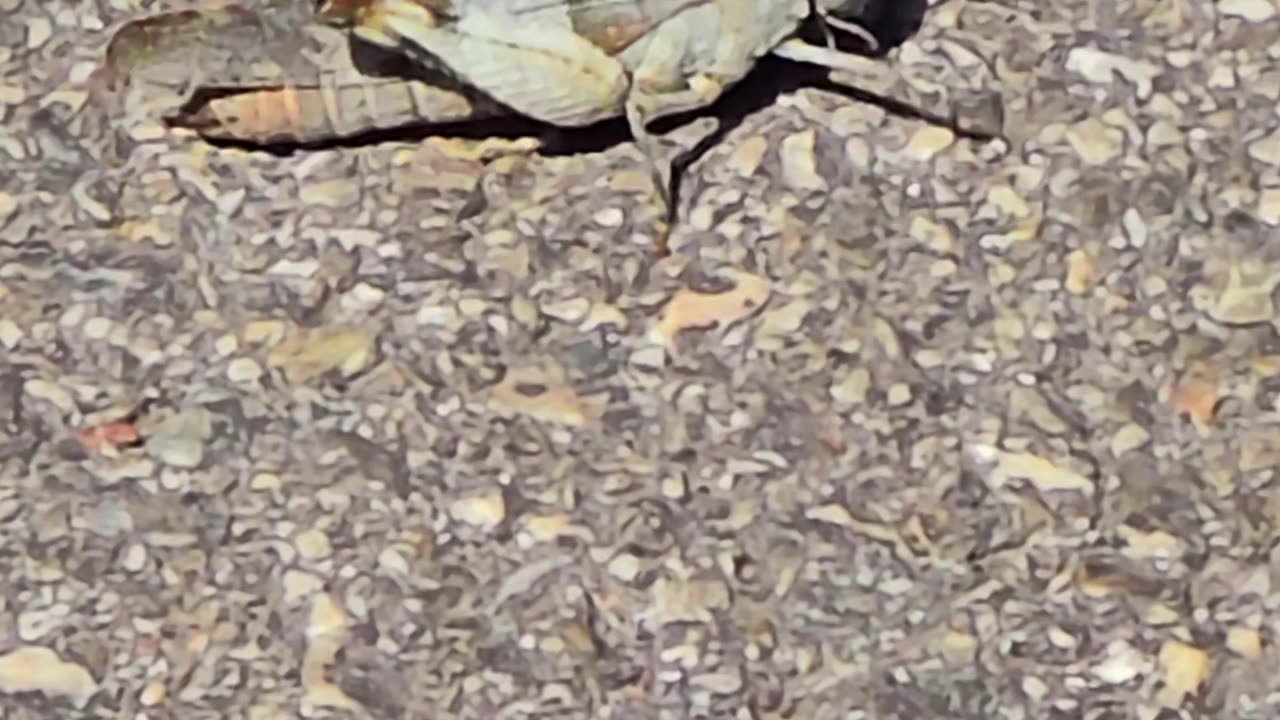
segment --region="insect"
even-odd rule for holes
[[[855,22],[860,12],[879,0],[319,0],[319,7],[300,14],[276,7],[258,14],[238,5],[166,13],[126,23],[114,34],[93,83],[97,89],[118,99],[143,96],[140,102],[122,102],[130,111],[150,114],[158,108],[169,125],[192,129],[207,139],[265,144],[322,142],[349,138],[380,129],[468,124],[476,121],[526,118],[552,126],[577,127],[620,116],[650,161],[653,183],[667,218],[656,247],[661,254],[677,215],[678,162],[692,158],[684,153],[669,164],[661,162],[664,140],[648,130],[653,120],[703,109],[740,81],[765,54],[853,74],[857,85],[878,89],[896,85],[897,75],[887,64],[835,49],[835,33],[858,37],[872,50],[876,41]],[[926,110],[918,114],[952,124],[974,136],[999,134],[982,127],[965,128],[965,118]],[[812,45],[800,38],[801,25],[816,18],[828,45]],[[517,153],[543,146],[543,138],[525,138]],[[697,144],[702,151],[718,128]],[[901,107],[924,106],[908,97]]]
[[[744,0],[325,0],[320,9],[321,16],[368,42],[405,53],[425,67],[446,72],[519,113],[558,126],[575,127],[622,115],[626,118],[631,134],[650,160],[655,189],[664,204],[669,228],[676,215],[672,166],[661,164],[661,140],[647,129],[654,120],[707,107],[746,75],[765,54],[876,78],[884,76],[883,64],[834,50],[833,30],[873,39],[850,19],[864,10],[866,0]],[[802,23],[816,13],[828,37],[828,47],[810,45],[797,36]]]

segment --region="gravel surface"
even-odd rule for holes
[[[947,0],[887,59],[920,89],[994,83],[1003,94],[1005,138],[986,143],[822,89],[790,90],[748,117],[689,171],[668,258],[650,252],[661,226],[644,159],[630,142],[574,155],[511,154],[484,161],[462,141],[436,138],[277,155],[218,146],[97,105],[84,89],[114,26],[165,7],[129,0],[0,0],[0,718],[799,718],[1272,718],[1280,714],[1280,551],[1280,344],[1274,299],[1280,280],[1280,7],[1275,0]]]

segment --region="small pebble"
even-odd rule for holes
[[[1261,637],[1257,630],[1240,626],[1229,628],[1226,638],[1226,645],[1233,653],[1250,660],[1256,660],[1262,656],[1262,644]]]
[[[237,383],[247,383],[256,381],[262,376],[262,368],[254,359],[246,357],[241,357],[232,360],[228,365],[227,370],[227,376],[230,381]]]
[[[613,228],[620,227],[626,217],[620,208],[612,207],[600,210],[595,213],[593,217],[594,221],[598,224],[605,227]]]
[[[167,693],[165,684],[162,681],[156,680],[148,683],[139,695],[139,703],[145,707],[154,707],[165,701]]]
[[[919,162],[928,161],[951,146],[955,142],[956,136],[952,130],[936,125],[924,125],[910,139],[904,149],[905,154],[913,160]]]
[[[634,555],[627,553],[622,553],[613,558],[609,563],[607,568],[610,574],[624,582],[630,582],[634,580],[638,574],[640,569],[639,560]]]
[[[896,383],[889,388],[887,395],[887,399],[890,406],[895,407],[900,407],[909,403],[912,401],[912,392],[910,386],[904,383]]]
[[[112,328],[112,321],[108,318],[99,316],[95,316],[87,320],[83,326],[83,332],[86,338],[93,340],[101,340],[106,338],[110,335]]]
[[[300,570],[290,569],[283,574],[284,598],[287,605],[293,605],[304,599],[315,595],[324,590],[324,580],[317,576]],[[281,562],[286,562],[283,558]]]
[[[487,494],[463,498],[454,502],[450,507],[450,514],[454,519],[467,524],[489,528],[498,525],[505,517],[505,506],[501,492],[495,491]]]
[[[1143,428],[1135,423],[1127,423],[1118,430],[1112,438],[1111,447],[1112,455],[1118,458],[1126,453],[1144,446],[1150,438],[1149,433]]]
[[[0,105],[17,106],[22,104],[27,99],[27,92],[22,86],[15,84],[0,84]],[[6,220],[15,207],[11,194],[0,191],[0,222]]]
[[[16,323],[9,319],[0,319],[0,343],[7,349],[12,350],[20,343],[25,336],[25,332]]]
[[[26,47],[29,49],[37,49],[44,45],[52,36],[53,27],[51,22],[46,17],[33,17],[27,20]]]
[[[75,411],[76,406],[71,394],[61,387],[51,382],[36,377],[27,381],[23,386],[25,394],[34,399],[48,402],[64,414],[69,414]]]
[[[252,490],[259,491],[270,491],[279,490],[283,484],[279,474],[264,472],[255,474],[249,483]]]
[[[147,560],[147,551],[144,545],[137,543],[132,543],[125,551],[121,558],[121,564],[124,569],[129,572],[139,572],[145,568]]]
[[[1274,0],[1219,0],[1216,5],[1217,11],[1223,15],[1238,17],[1253,23],[1260,23],[1275,17],[1277,13],[1277,6]]]
[[[309,560],[321,560],[329,557],[333,551],[328,536],[322,530],[311,528],[298,534],[294,540],[295,547],[300,557]]]
[[[235,334],[231,333],[225,333],[214,341],[214,349],[219,356],[226,357],[231,355],[238,349],[239,341]]]
[[[402,575],[408,574],[410,570],[408,563],[402,554],[397,551],[395,547],[386,547],[379,553],[377,561],[380,568],[386,571]]]

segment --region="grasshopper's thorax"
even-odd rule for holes
[[[751,30],[755,35],[752,46],[756,55],[762,55],[794,33],[799,25],[810,13],[810,0],[750,0],[755,7],[756,19]]]

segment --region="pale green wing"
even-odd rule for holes
[[[416,4],[400,0],[386,0],[377,16],[367,16],[356,34],[371,33],[375,42],[397,41],[400,49],[432,69],[445,69],[455,77],[515,111],[540,121],[563,126],[581,126],[618,114],[630,83],[621,64],[587,39],[573,32],[564,21],[513,22],[511,16],[494,14],[472,7],[454,22],[439,24],[438,19]]]

